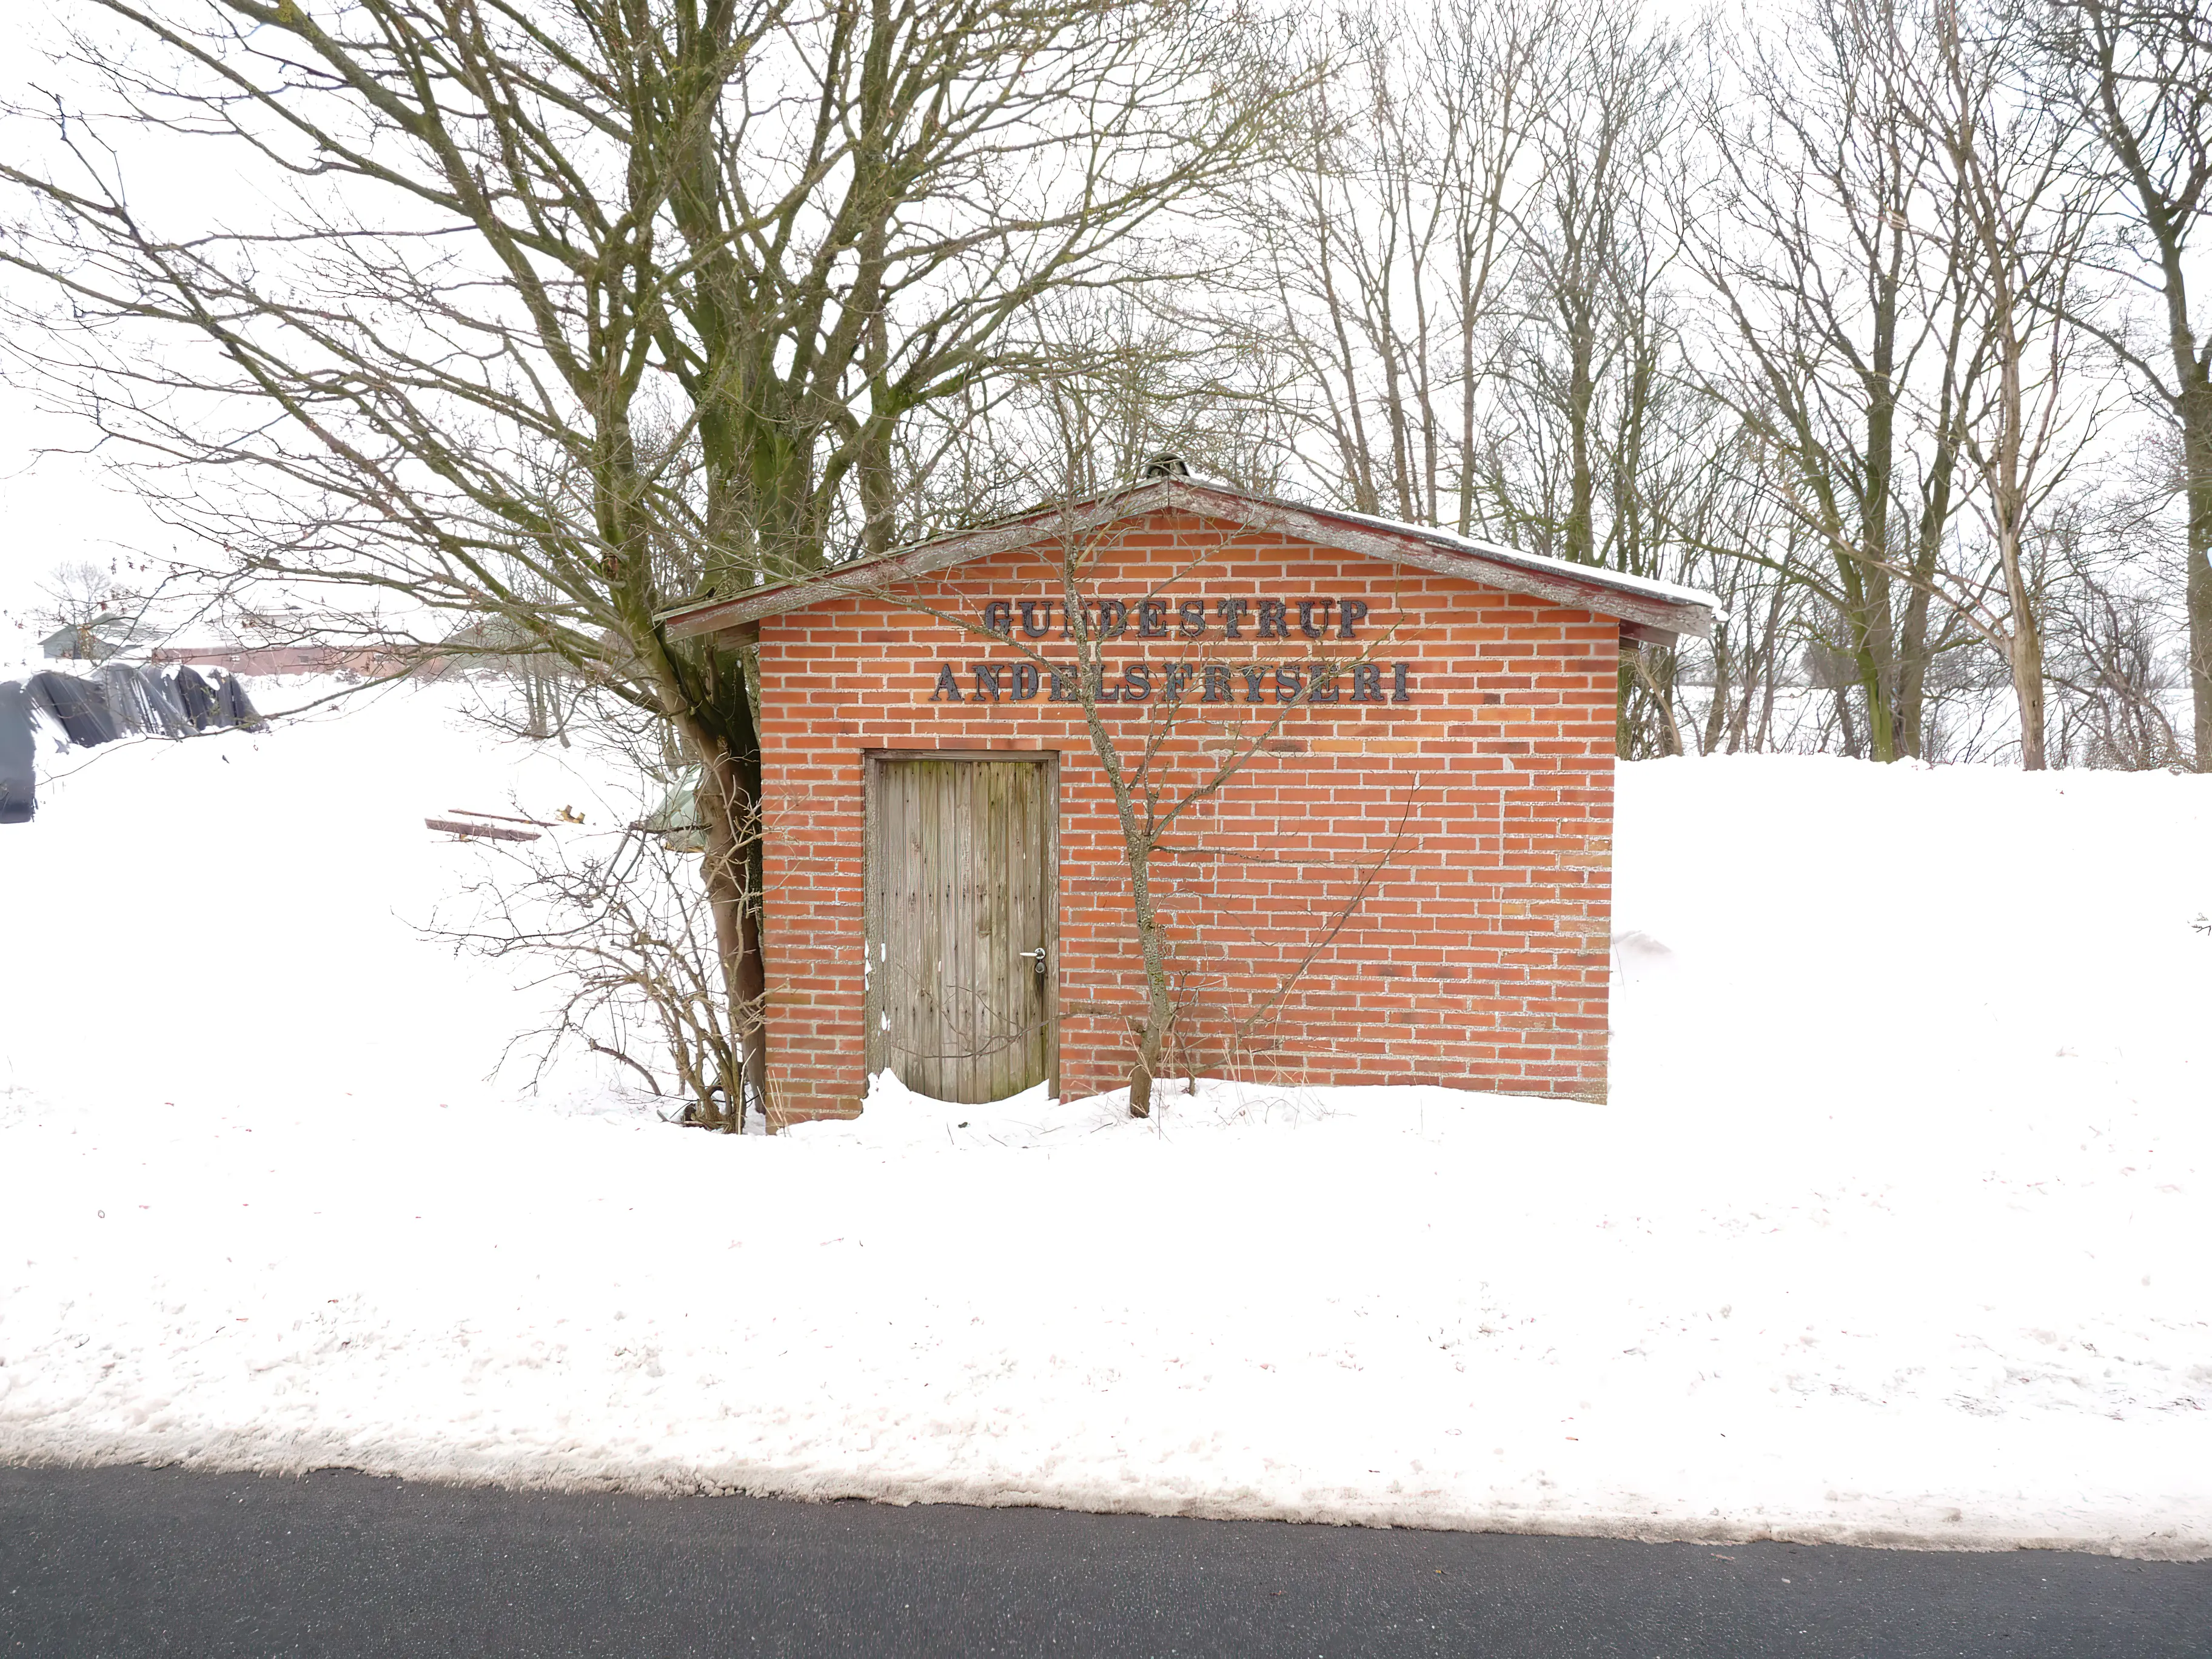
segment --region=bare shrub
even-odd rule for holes
[[[565,1050],[579,1047],[614,1060],[668,1103],[671,1120],[737,1133],[762,1103],[744,1089],[739,1029],[725,994],[713,916],[696,856],[677,849],[684,837],[658,835],[636,822],[593,836],[563,834],[519,847],[486,843],[486,864],[462,895],[477,912],[465,926],[433,923],[426,931],[464,953],[498,961],[525,959],[540,965],[527,988],[558,987],[558,1002],[544,1023],[516,1036],[507,1052],[534,1050],[537,1078]],[[737,1011],[740,1019],[758,1020],[759,1009]]]

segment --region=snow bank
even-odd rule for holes
[[[477,874],[482,854],[423,827],[453,807],[511,813],[519,799],[544,816],[573,804],[596,830],[636,813],[621,783],[579,750],[501,741],[462,714],[476,702],[465,684],[361,692],[356,701],[315,706],[343,687],[326,677],[248,681],[264,712],[309,709],[265,735],[222,730],[175,742],[143,738],[41,754],[37,817],[0,830],[0,895],[9,949],[0,959],[0,1086],[105,1107],[149,1097],[210,1109],[253,1102],[323,1103],[504,1097],[484,1082],[511,1037],[540,1019],[546,997],[422,939],[422,925]]]
[[[2200,779],[1933,771],[1793,758],[1650,763],[1623,772],[1616,1098],[1602,1108],[1425,1090],[1287,1091],[1215,1082],[1133,1124],[1115,1098],[947,1107],[878,1079],[866,1117],[763,1141],[678,1132],[632,1111],[556,1114],[471,1086],[529,997],[411,940],[402,926],[460,876],[418,822],[453,779],[481,795],[521,759],[447,728],[431,696],[264,739],[225,810],[292,811],[263,837],[275,866],[201,858],[179,887],[178,828],[205,822],[215,761],[162,758],[168,813],[121,785],[55,794],[28,840],[0,836],[0,883],[43,918],[87,912],[100,923],[67,951],[16,949],[0,988],[16,1090],[0,1109],[0,1455],[296,1469],[335,1463],[417,1477],[957,1501],[1668,1537],[1837,1539],[1970,1547],[2042,1543],[2152,1554],[2212,1553],[2212,1298],[2205,1066],[2193,1054],[2212,975],[2209,793]],[[196,985],[219,957],[230,994],[185,1012],[122,997],[164,961]],[[95,969],[91,1016],[43,978],[64,963]]]

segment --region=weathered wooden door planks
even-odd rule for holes
[[[880,754],[867,757],[867,1064],[872,1073],[888,1066],[908,1087],[937,1098],[968,1103],[1003,1098],[1052,1076],[1055,1060],[1056,756]]]

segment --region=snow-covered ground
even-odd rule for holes
[[[1793,757],[1644,763],[1622,772],[1615,1099],[1601,1108],[1412,1089],[1287,1093],[1215,1085],[1133,1125],[1111,1100],[945,1108],[886,1086],[859,1123],[737,1139],[666,1127],[572,1067],[535,1101],[483,1077],[542,995],[418,939],[412,927],[465,881],[478,854],[422,829],[445,808],[635,811],[572,751],[505,747],[452,722],[447,688],[276,730],[64,756],[35,824],[0,833],[0,1457],[180,1460],[276,1470],[336,1463],[420,1476],[969,1501],[1673,1537],[1759,1535],[2212,1553],[2212,1070],[2199,1055],[2212,969],[2212,783],[2192,778],[1912,769]]]

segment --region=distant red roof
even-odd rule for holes
[[[306,645],[245,647],[213,645],[206,646],[167,646],[155,648],[150,654],[154,662],[216,666],[243,675],[349,672],[372,675],[393,673],[402,665],[396,657],[374,649]]]

